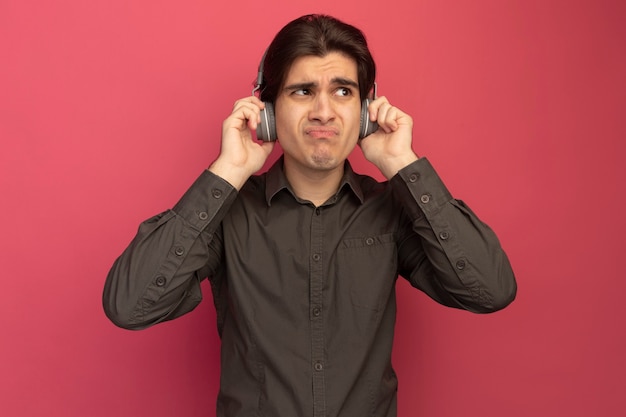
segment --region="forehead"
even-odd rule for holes
[[[295,59],[286,75],[283,85],[294,83],[307,82],[321,83],[325,81],[329,82],[334,79],[349,79],[358,84],[358,74],[356,62],[353,58],[338,52],[331,52],[322,57],[310,55],[302,56]]]

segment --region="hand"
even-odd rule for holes
[[[374,164],[383,174],[389,180],[400,170],[419,158],[412,149],[412,135],[413,121],[411,117],[396,107],[392,106],[385,97],[379,97],[369,104],[369,118],[378,122],[379,130],[360,140],[359,144],[366,159]]]
[[[274,142],[265,142],[261,143],[253,140],[252,133],[260,122],[260,111],[265,105],[255,95],[235,101],[232,113],[223,121],[222,130],[221,151],[218,157],[209,168],[210,171],[224,179],[239,190],[250,176],[262,168],[274,146]]]

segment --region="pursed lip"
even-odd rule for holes
[[[330,127],[310,127],[305,129],[305,133],[309,136],[322,139],[325,138],[330,138],[338,135],[339,133],[338,129]]]

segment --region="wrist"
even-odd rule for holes
[[[243,186],[251,174],[243,167],[230,164],[223,161],[218,158],[207,168],[207,170],[220,177],[232,185],[235,189],[240,190]]]
[[[402,169],[419,159],[419,157],[415,153],[412,152],[398,156],[387,158],[381,161],[380,165],[378,167],[382,174],[389,180],[394,176]]]

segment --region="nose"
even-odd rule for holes
[[[335,112],[333,104],[331,99],[328,94],[323,93],[316,96],[312,103],[312,107],[309,113],[309,120],[316,121],[325,124],[335,119]]]

